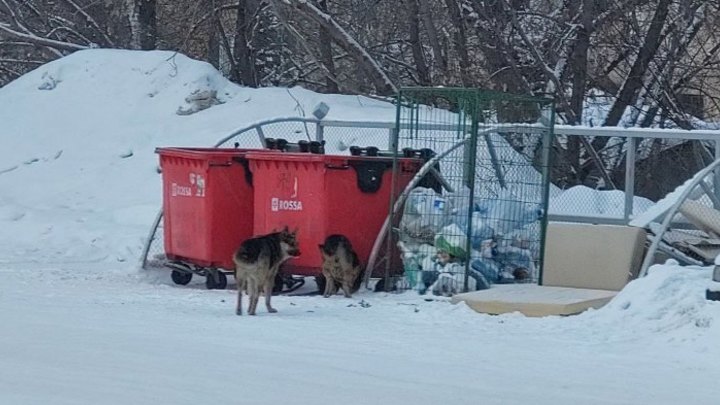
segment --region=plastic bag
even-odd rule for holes
[[[459,260],[466,260],[468,256],[467,251],[467,237],[464,231],[454,223],[443,228],[435,237],[434,244],[437,249],[445,251]]]
[[[446,199],[441,196],[431,189],[419,187],[412,190],[409,194],[403,210],[403,215],[400,224],[402,240],[411,241],[418,243],[431,243],[436,233],[440,230],[447,224],[450,212]]]
[[[488,226],[494,230],[497,235],[506,235],[515,230],[520,229],[538,220],[542,217],[543,212],[539,204],[526,203],[518,200],[509,193],[505,193],[505,195],[495,198],[482,200],[478,203],[482,217]]]

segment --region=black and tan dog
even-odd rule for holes
[[[323,258],[322,273],[326,280],[324,293],[324,297],[329,297],[337,292],[338,286],[342,287],[345,297],[350,298],[352,293],[356,292],[359,288],[361,282],[363,270],[362,270],[359,259],[350,242],[344,235],[329,235],[323,244],[319,246]]]
[[[277,312],[270,304],[274,282],[281,265],[288,260],[300,255],[297,238],[297,230],[290,232],[286,226],[282,231],[255,237],[245,240],[233,256],[233,260],[236,266],[236,275],[238,294],[236,310],[236,315],[242,315],[242,292],[245,288],[249,297],[248,315],[255,315],[261,288],[264,290],[266,307],[269,313]]]

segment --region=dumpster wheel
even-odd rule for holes
[[[294,277],[291,275],[282,273],[278,273],[275,278],[275,282],[273,288],[273,295],[284,294],[292,292],[303,286],[305,282],[304,278],[300,277]]]
[[[191,267],[181,262],[174,261],[164,264],[171,269],[172,269],[171,276],[172,281],[176,284],[181,285],[187,285],[191,280],[193,275],[193,271]]]
[[[206,286],[208,290],[217,289],[225,289],[227,286],[227,278],[225,274],[221,271],[212,267],[211,269],[208,269],[206,277]]]
[[[174,283],[180,285],[186,285],[191,281],[192,277],[192,273],[178,270],[173,269],[175,270],[172,270],[171,277]]]

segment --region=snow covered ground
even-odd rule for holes
[[[184,287],[172,284],[167,271],[139,271],[138,264],[142,242],[161,202],[155,146],[208,145],[245,124],[276,116],[296,116],[322,100],[331,105],[330,119],[394,120],[393,106],[361,97],[320,95],[301,89],[245,89],[228,83],[209,66],[172,53],[95,50],[81,52],[41,67],[0,90],[0,404],[140,404],[255,403],[524,404],[716,404],[720,369],[720,304],[703,300],[711,269],[685,268],[672,264],[654,267],[648,277],[630,283],[607,307],[572,317],[528,318],[519,315],[485,316],[441,299],[428,302],[413,293],[395,294],[358,293],[353,299],[279,296],[272,299],[279,313],[240,318],[234,315],[234,291],[206,290],[201,278]],[[223,103],[187,117],[175,114],[194,90],[214,89]]]

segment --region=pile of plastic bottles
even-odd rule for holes
[[[400,239],[399,246],[402,252],[406,278],[411,288],[423,294],[429,291],[437,295],[451,295],[462,290],[464,286],[466,262],[470,261],[469,290],[485,289],[496,283],[528,282],[536,277],[535,263],[539,254],[539,243],[540,221],[544,212],[540,205],[520,201],[510,192],[491,197],[475,196],[472,211],[470,207],[469,189],[451,194],[441,195],[431,189],[419,187],[412,190],[406,201],[400,225]],[[471,223],[468,231],[468,220],[471,216]],[[468,253],[468,233],[470,249]]]

